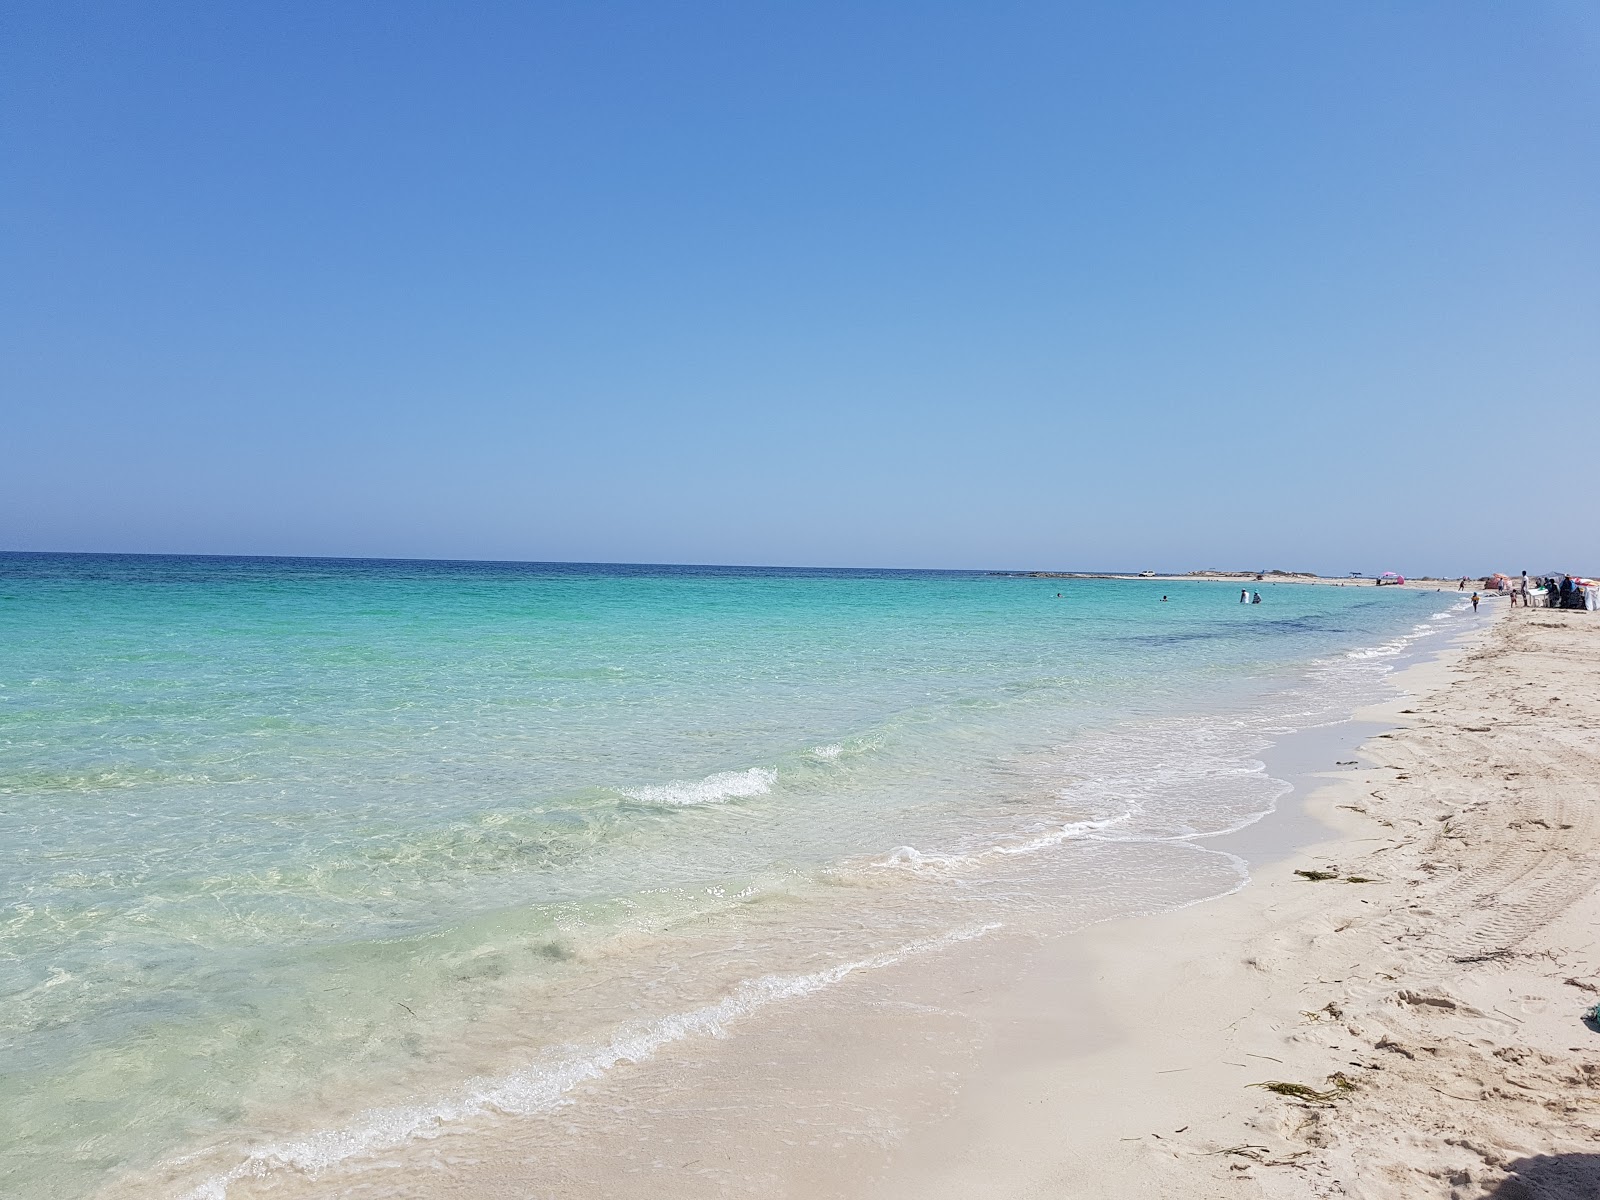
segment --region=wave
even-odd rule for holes
[[[747,769],[717,772],[697,780],[677,780],[662,784],[612,789],[617,793],[643,804],[679,807],[713,804],[735,799],[746,799],[769,794],[779,778],[778,770],[767,767],[752,767]],[[800,758],[830,763],[878,748],[879,742],[874,737],[816,745],[808,748]]]
[[[696,1036],[725,1037],[729,1025],[773,1004],[809,996],[840,983],[851,975],[881,969],[910,958],[984,936],[1002,926],[992,922],[910,942],[894,949],[803,975],[769,975],[741,982],[724,998],[696,1009],[622,1027],[603,1045],[567,1047],[542,1064],[498,1078],[471,1081],[459,1095],[430,1104],[371,1111],[346,1128],[324,1131],[298,1141],[252,1151],[242,1163],[186,1192],[184,1200],[225,1200],[229,1185],[247,1178],[261,1178],[285,1169],[314,1176],[358,1155],[397,1147],[416,1138],[438,1136],[446,1125],[490,1113],[527,1117],[568,1103],[567,1093],[619,1066],[646,1062],[667,1045]],[[191,1156],[176,1160],[174,1166],[195,1160]]]
[[[1365,647],[1347,652],[1345,658],[1353,660],[1363,660],[1393,657],[1403,653],[1409,643],[1403,639],[1397,639],[1390,642],[1370,647]]]
[[[1409,632],[1377,646],[1363,647],[1347,652],[1344,657],[1351,660],[1365,660],[1395,657],[1407,651],[1415,642],[1438,633],[1444,627],[1435,623],[1453,620],[1466,610],[1467,604],[1463,602],[1430,615],[1427,621],[1415,624]]]
[[[1037,853],[1079,838],[1091,837],[1095,832],[1124,823],[1137,815],[1133,809],[1115,817],[1071,822],[1022,842],[1001,844],[970,852],[954,854],[925,854],[910,846],[899,846],[885,858],[872,864],[881,867],[918,869],[972,866],[995,858]]]
[[[868,735],[812,746],[804,752],[806,757],[827,762],[834,762],[867,754],[882,748],[883,742],[879,735]]]
[[[778,778],[776,770],[753,766],[746,770],[715,773],[699,780],[670,782],[666,784],[617,789],[623,795],[642,803],[679,807],[723,802],[732,799],[749,798],[769,793]]]

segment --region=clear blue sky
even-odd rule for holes
[[[1600,9],[1589,3],[870,3],[43,3],[13,0],[0,27],[0,383],[4,397],[0,548],[865,565],[1181,569],[1214,565],[1366,570],[1600,569]]]

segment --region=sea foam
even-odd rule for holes
[[[977,865],[996,858],[1037,853],[1076,839],[1092,836],[1096,832],[1118,825],[1130,819],[1136,814],[1131,810],[1112,818],[1071,822],[1023,841],[999,844],[970,852],[949,854],[925,854],[910,846],[900,846],[875,864],[881,867],[919,869],[957,868]]]
[[[753,767],[746,770],[719,772],[698,780],[670,782],[666,784],[617,789],[624,795],[642,803],[672,806],[689,806],[717,803],[732,799],[749,798],[769,793],[777,779],[777,771],[766,768]]]

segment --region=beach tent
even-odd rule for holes
[[[1385,571],[1378,577],[1377,582],[1380,585],[1392,584],[1396,585],[1405,583],[1404,576],[1391,571]]]

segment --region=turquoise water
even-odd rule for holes
[[[407,1136],[418,1121],[448,1120],[466,1079],[502,1078],[515,1062],[530,1111],[561,1090],[551,1048],[586,1045],[618,1026],[721,1002],[774,971],[814,971],[1028,914],[1068,922],[1190,901],[1237,886],[1239,863],[1204,848],[1205,837],[1259,817],[1284,791],[1254,757],[1276,732],[1338,718],[1372,695],[1394,654],[1456,621],[1456,597],[1391,589],[1260,585],[1265,604],[1240,606],[1236,586],[1203,582],[1032,579],[984,574],[0,554],[0,1130],[0,1191],[27,1198],[88,1196],[179,1160],[162,1185],[224,1195],[230,1165],[288,1137],[327,1159]],[[372,1106],[424,1115],[352,1141],[349,1123]]]

